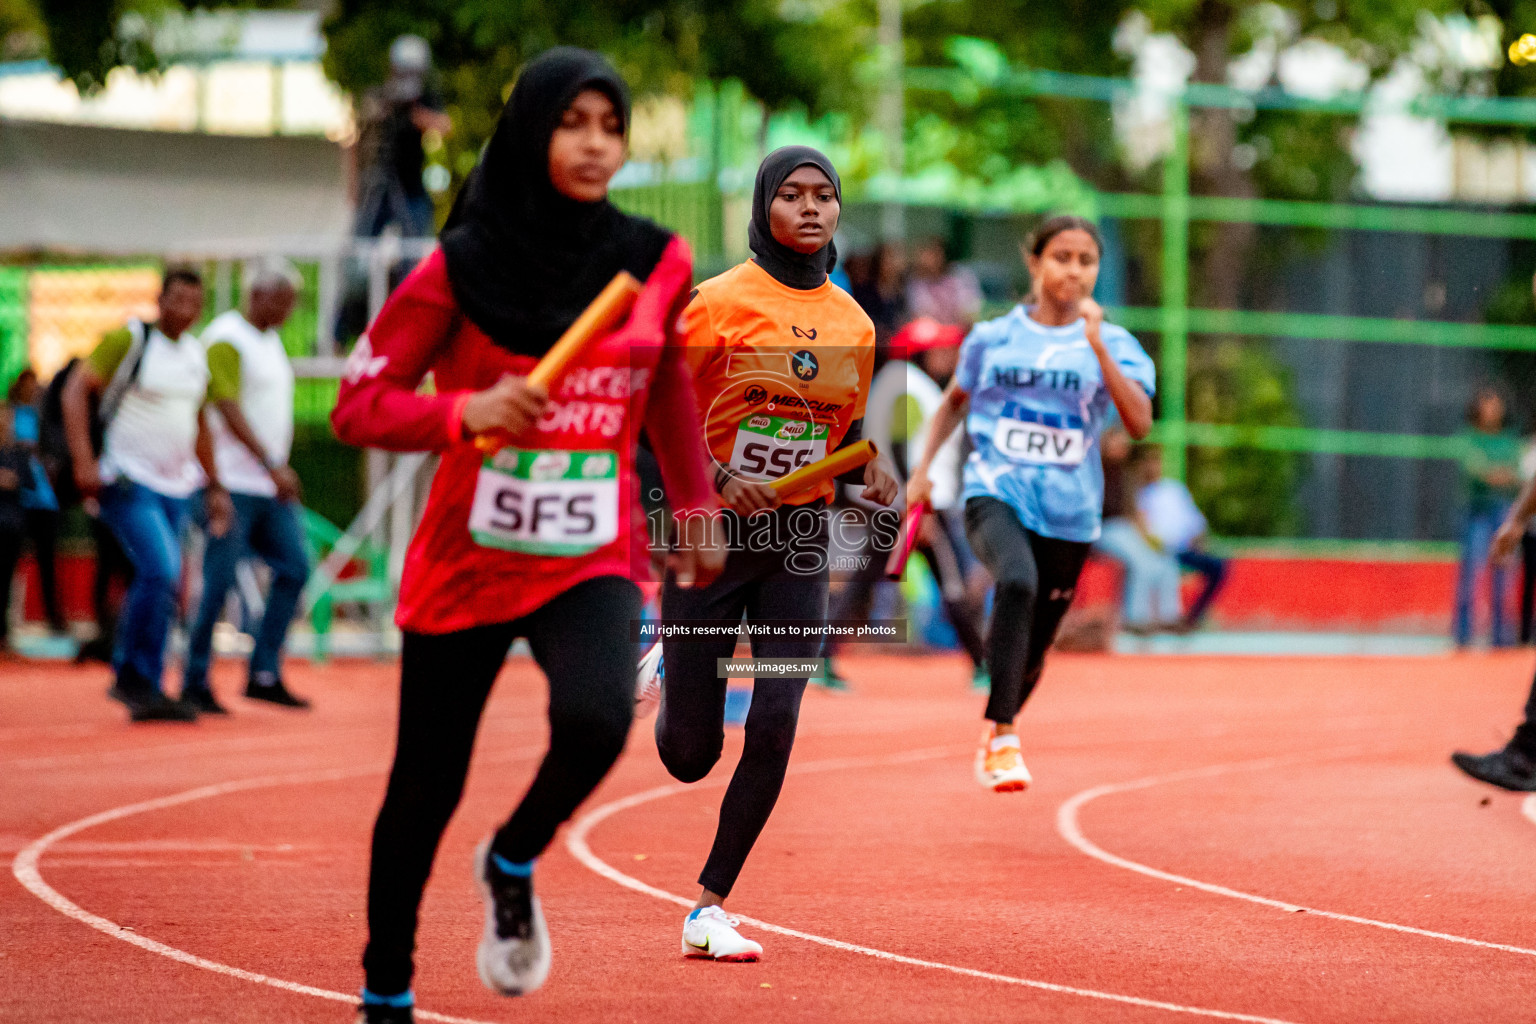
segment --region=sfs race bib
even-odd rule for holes
[[[472,537],[481,546],[548,556],[579,556],[615,541],[618,529],[618,459],[613,451],[522,450],[508,447],[485,460],[480,471],[469,520]]]
[[[820,460],[826,456],[830,427],[801,420],[774,416],[765,413],[750,416],[739,423],[730,463],[731,470],[747,479],[768,480],[782,477],[808,463]]]

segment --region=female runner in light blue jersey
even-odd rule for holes
[[[959,367],[936,415],[907,493],[910,504],[928,499],[928,468],[939,448],[963,418],[974,448],[964,468],[965,521],[968,540],[995,580],[994,611],[987,648],[992,687],[985,718],[990,722],[977,755],[978,780],[997,792],[1024,790],[1031,780],[1012,724],[1041,675],[1045,656],[1073,596],[1081,569],[1102,525],[1103,477],[1098,441],[1113,406],[1130,435],[1140,440],[1151,430],[1155,367],[1132,334],[1103,320],[1103,311],[1092,298],[1102,247],[1096,228],[1082,217],[1060,216],[1047,219],[1024,245],[1033,287],[1032,299],[999,318],[976,325],[962,345]]]

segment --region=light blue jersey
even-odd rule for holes
[[[1063,327],[1048,327],[1030,319],[1021,305],[1002,317],[976,325],[964,341],[955,380],[971,396],[967,427],[974,450],[965,464],[963,499],[988,495],[1011,505],[1026,528],[1048,538],[1089,543],[1099,538],[1103,500],[1103,475],[1098,439],[1114,408],[1098,361],[1086,337],[1083,319]],[[1100,334],[1123,374],[1154,394],[1155,366],[1134,337],[1122,328],[1104,322]]]

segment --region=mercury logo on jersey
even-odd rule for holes
[[[779,393],[774,395],[771,401],[774,405],[784,403],[800,408],[806,408],[815,414],[828,416],[834,414],[844,407],[844,403],[831,403],[805,397],[800,395]]]
[[[1082,388],[1081,375],[1075,371],[1067,370],[1009,367],[995,367],[992,372],[994,386],[1013,388],[1040,388],[1080,392]]]

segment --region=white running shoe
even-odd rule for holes
[[[531,878],[512,875],[495,868],[490,861],[490,842],[487,838],[477,848],[474,861],[476,878],[486,905],[485,928],[476,954],[479,976],[487,987],[505,996],[525,995],[537,990],[546,981],[551,965],[551,946],[546,923],[538,898],[533,894]]]
[[[637,671],[634,714],[637,719],[644,719],[655,713],[661,700],[661,690],[664,677],[663,651],[662,643],[658,641],[640,660]]]
[[[993,729],[989,728],[983,734],[976,753],[975,766],[976,777],[981,785],[996,792],[1019,792],[1028,788],[1033,780],[1022,758],[1020,745],[1016,735],[993,736]]]
[[[685,921],[682,937],[682,951],[685,957],[711,959],[722,962],[756,962],[763,951],[761,945],[740,935],[735,929],[740,923],[739,919],[730,916],[719,906],[709,906],[691,912]]]

